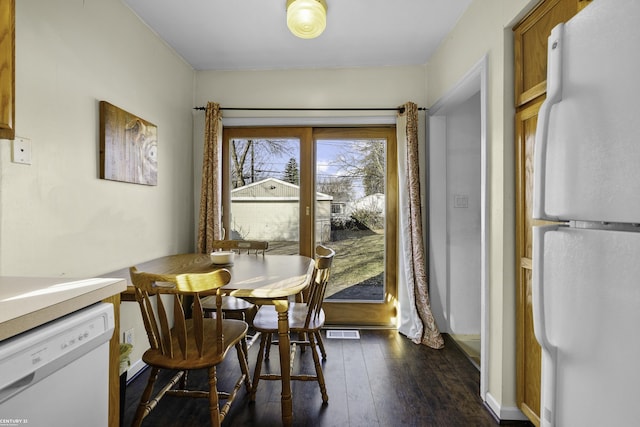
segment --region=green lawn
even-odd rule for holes
[[[327,297],[352,286],[360,284],[383,286],[384,258],[384,235],[366,231],[350,232],[345,239],[324,243],[336,251],[336,255],[332,269],[332,275],[327,293]]]
[[[373,299],[381,299],[383,286],[384,266],[384,235],[367,230],[342,231],[334,241],[323,242],[323,244],[335,250],[336,256],[333,263],[331,277],[327,291],[326,298],[370,299],[368,295],[372,293],[378,296]],[[275,254],[282,253],[297,253],[297,244],[289,242],[270,242],[269,253]]]

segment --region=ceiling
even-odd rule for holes
[[[286,0],[123,0],[143,21],[196,70],[231,70],[309,68],[331,68],[410,65],[425,64],[468,6],[471,0],[327,0],[327,28],[317,39],[305,40],[293,36],[286,27]]]

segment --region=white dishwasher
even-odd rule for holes
[[[112,304],[100,302],[0,342],[0,426],[22,425],[55,427],[60,426],[108,426],[109,364],[109,342],[114,330],[114,313]]]

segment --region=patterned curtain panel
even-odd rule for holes
[[[222,140],[222,116],[219,104],[209,101],[206,111],[204,144],[202,178],[200,209],[197,246],[197,251],[201,253],[211,253],[213,241],[221,238],[221,207],[222,199],[221,190]]]
[[[418,141],[418,111],[416,103],[409,102],[404,105],[404,111],[398,116],[397,125],[398,159],[400,211],[399,216],[400,231],[398,295],[401,314],[399,331],[414,341],[436,349],[443,348],[444,342],[431,311],[429,298],[424,245],[420,196]]]

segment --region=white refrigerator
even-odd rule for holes
[[[569,21],[554,28],[549,39],[547,82],[547,98],[539,111],[534,154],[534,218],[556,221],[560,224],[533,227],[533,311],[535,335],[542,348],[541,425],[548,427],[623,426],[640,425],[640,18],[640,0],[595,0]]]

